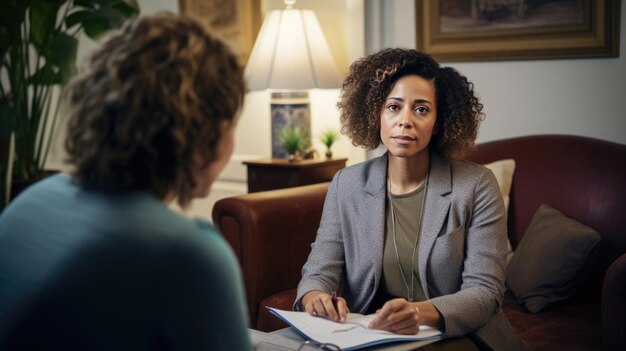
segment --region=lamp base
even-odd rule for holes
[[[271,92],[271,116],[272,158],[288,158],[288,153],[281,139],[281,135],[285,129],[298,127],[303,137],[304,146],[311,147],[311,117],[309,95],[307,91],[287,91],[283,92]]]

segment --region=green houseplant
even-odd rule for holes
[[[334,143],[340,138],[340,134],[336,131],[331,129],[328,129],[320,134],[320,141],[325,145],[327,150],[326,150],[325,154],[326,158],[332,158],[332,153],[331,148]]]
[[[4,183],[12,177],[16,179],[34,179],[43,175],[58,112],[57,108],[51,111],[53,104],[53,88],[64,85],[76,72],[76,60],[79,34],[83,32],[88,36],[95,39],[108,30],[119,27],[128,19],[138,15],[139,9],[136,0],[2,0],[0,16],[0,52],[2,59],[0,66],[0,144],[2,167],[2,205],[6,203],[10,186]]]
[[[299,127],[292,127],[290,128],[286,128],[281,132],[280,139],[288,154],[289,161],[294,161],[298,160],[301,152],[306,145],[306,141],[304,136]]]

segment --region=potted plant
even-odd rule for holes
[[[328,129],[320,134],[320,140],[326,147],[325,157],[329,159],[332,158],[332,153],[331,148],[334,143],[335,142],[340,138],[340,134],[334,130],[332,129]]]
[[[8,0],[3,2],[0,18],[0,52],[2,59],[0,66],[0,141],[5,143],[9,140],[10,147],[0,148],[9,154],[0,156],[0,160],[4,160],[1,168],[6,172],[12,168],[12,174],[2,174],[2,192],[11,188],[3,182],[7,179],[36,179],[43,176],[44,168],[50,147],[58,113],[58,102],[53,104],[53,88],[63,86],[76,72],[76,60],[79,34],[83,32],[91,38],[97,38],[109,29],[120,27],[126,20],[138,15],[139,9],[136,0]],[[8,199],[7,193],[2,200]],[[2,201],[1,208],[6,202]]]
[[[306,143],[305,138],[299,127],[289,127],[291,128],[286,128],[281,132],[280,139],[288,154],[288,158],[290,162],[299,160],[301,151],[304,147]]]

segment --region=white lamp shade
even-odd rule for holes
[[[333,60],[328,46],[316,16],[313,11],[307,10],[287,9],[285,10],[273,10],[266,17],[254,46],[244,73],[250,90],[277,89],[305,89],[320,88],[325,89],[341,87],[341,78]]]

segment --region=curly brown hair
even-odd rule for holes
[[[341,112],[342,133],[351,138],[353,144],[368,149],[374,149],[380,145],[380,117],[386,99],[396,81],[404,76],[415,74],[435,82],[437,115],[436,127],[438,131],[431,140],[431,150],[447,157],[459,157],[473,148],[480,123],[484,117],[482,110],[483,106],[474,92],[474,85],[457,71],[449,67],[441,67],[430,55],[410,49],[399,49],[385,49],[356,61],[352,64],[343,85],[340,100],[337,105]]]
[[[189,204],[199,171],[206,168],[216,157],[216,150],[224,132],[233,122],[243,103],[245,88],[242,69],[236,58],[226,46],[212,35],[197,21],[167,13],[140,18],[109,38],[89,59],[89,69],[73,81],[66,92],[69,105],[68,137],[66,141],[66,148],[69,154],[67,161],[75,167],[71,175],[84,184],[107,190],[147,190],[162,199],[171,192],[176,194],[178,203],[183,207]]]

